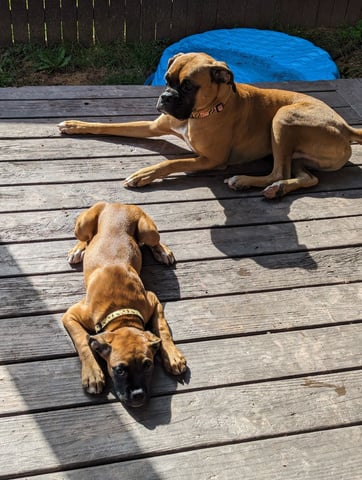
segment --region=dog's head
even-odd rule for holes
[[[157,109],[162,113],[168,114],[180,120],[185,120],[189,118],[193,110],[200,110],[210,105],[218,96],[221,88],[232,88],[235,92],[235,87],[233,74],[224,62],[219,62],[208,55],[203,53],[189,53],[185,54],[177,54],[169,60],[168,67],[165,78],[167,83],[166,91],[158,98]]]
[[[127,406],[136,407],[140,407],[147,401],[150,391],[150,385],[154,364],[154,356],[160,345],[161,340],[149,331],[142,331],[132,327],[126,327],[116,332],[106,332],[96,335],[90,337],[88,342],[91,349],[98,354],[106,361],[109,374],[112,380],[115,392],[118,398]]]

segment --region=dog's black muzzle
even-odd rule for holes
[[[167,88],[160,96],[157,103],[157,110],[161,112],[162,113],[166,113],[171,114],[172,110],[175,105],[180,104],[180,93],[175,90],[171,88]]]
[[[191,114],[194,105],[193,99],[189,99],[179,91],[168,86],[165,91],[161,94],[158,100],[156,107],[159,112],[170,115],[180,120],[185,120],[189,118]]]

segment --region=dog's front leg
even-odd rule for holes
[[[63,324],[70,336],[78,353],[82,367],[82,384],[84,388],[88,393],[95,394],[101,393],[105,384],[105,378],[103,372],[95,358],[91,349],[88,344],[89,335],[83,325],[85,325],[89,322],[90,316],[87,306],[82,303],[84,302],[79,302],[68,309],[63,316],[62,319]]]
[[[171,119],[166,115],[161,115],[154,120],[139,121],[119,123],[111,123],[89,122],[74,120],[67,120],[58,124],[58,127],[61,133],[66,134],[84,134],[109,135],[139,138],[144,138],[163,135],[173,133],[171,126]]]
[[[147,296],[150,303],[154,308],[151,321],[152,323],[152,332],[161,339],[161,343],[160,352],[164,368],[170,373],[174,375],[180,375],[186,372],[186,359],[174,343],[171,333],[164,315],[163,308],[156,295],[152,292],[148,291]]]
[[[76,120],[67,120],[58,124],[58,127],[61,133],[75,135],[82,134],[109,135],[131,137],[141,138],[144,137],[157,136],[157,131],[154,130],[154,121],[141,121],[125,123],[108,123],[87,122]]]
[[[202,156],[197,157],[170,160],[166,160],[155,165],[143,168],[130,175],[124,182],[125,187],[141,187],[149,184],[156,179],[161,179],[173,173],[180,172],[193,172],[212,169],[218,166],[219,162]]]

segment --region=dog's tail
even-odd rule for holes
[[[356,142],[360,144],[362,144],[362,129],[359,129],[348,126],[348,130],[350,135],[350,141],[352,142]]]

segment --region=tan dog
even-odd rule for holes
[[[154,121],[145,121],[115,124],[90,123],[71,120],[59,123],[60,132],[71,134],[103,134],[133,137],[149,137],[173,134],[185,140],[198,156],[194,158],[184,158],[164,161],[156,165],[140,169],[125,180],[125,185],[131,187],[145,186],[154,180],[176,172],[190,172],[225,167],[231,163],[242,163],[258,159],[273,154],[274,164],[271,173],[265,176],[235,176],[225,181],[232,188],[263,187],[266,198],[277,197],[302,187],[312,187],[319,181],[308,169],[332,171],[340,169],[351,157],[351,141],[362,143],[362,129],[353,129],[335,112],[323,102],[303,94],[273,89],[261,89],[243,84],[235,84],[232,73],[224,63],[215,61],[212,57],[202,53],[178,54],[170,60],[166,76],[167,88],[158,101],[157,108],[163,114]]]
[[[82,385],[90,393],[101,393],[105,383],[104,375],[92,352],[95,352],[104,358],[118,398],[127,405],[134,407],[143,405],[149,394],[149,387],[153,369],[155,352],[160,348],[163,364],[167,371],[176,376],[186,371],[186,360],[174,344],[160,303],[154,292],[146,291],[139,276],[142,258],[138,243],[149,246],[155,258],[160,262],[170,265],[175,261],[169,248],[162,244],[155,224],[139,207],[117,203],[109,204],[104,202],[96,204],[78,217],[75,228],[75,234],[79,241],[69,253],[68,261],[73,264],[83,261],[84,274],[87,293],[83,300],[69,308],[63,317],[63,323],[74,343],[82,364]],[[154,332],[144,330],[146,325]],[[91,331],[99,334],[90,336]]]

